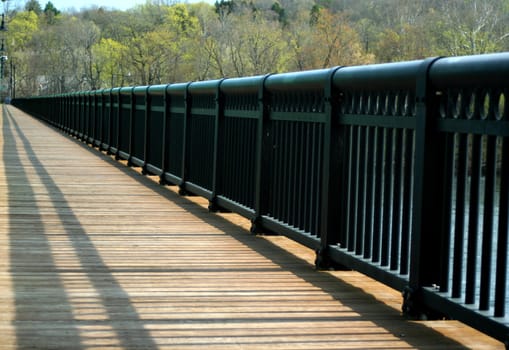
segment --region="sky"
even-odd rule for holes
[[[39,0],[41,7],[44,8],[47,2],[51,1],[58,10],[63,11],[70,9],[80,10],[81,9],[96,5],[101,6],[108,8],[112,8],[120,10],[126,10],[134,7],[134,6],[146,3],[146,0]],[[194,3],[202,1],[210,4],[214,4],[215,0],[182,0],[178,2]],[[169,1],[170,3],[173,1]]]

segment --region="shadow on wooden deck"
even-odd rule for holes
[[[54,182],[32,149],[32,145],[9,112],[3,117],[4,147],[4,159],[8,159],[7,182],[9,194],[22,190],[24,203],[30,207],[30,221],[26,222],[26,216],[18,223],[19,214],[10,215],[10,225],[26,225],[27,238],[17,236],[12,238],[10,262],[15,293],[16,315],[16,329],[17,347],[21,349],[34,347],[34,337],[39,338],[37,342],[39,348],[54,348],[61,344],[74,344],[75,348],[85,348],[79,330],[72,323],[64,325],[62,332],[57,332],[46,324],[55,310],[47,309],[58,305],[59,319],[73,319],[70,297],[56,265],[52,247],[46,237],[53,233],[46,229],[47,224],[36,206],[35,193],[28,175],[24,171],[26,164],[19,158],[17,148],[23,148],[29,155],[28,159],[36,173],[32,175],[41,178],[52,203],[61,210],[56,210],[60,222],[72,227],[72,232],[68,232],[68,237],[83,269],[86,273],[86,267],[92,264],[98,273],[88,273],[86,277],[97,293],[108,319],[115,319],[119,313],[129,315],[129,322],[136,325],[134,333],[126,330],[119,322],[109,322],[118,335],[119,345],[124,348],[158,349],[153,341],[134,307],[128,301],[129,297],[113,276],[108,272],[108,268],[73,212],[59,188],[58,184]],[[40,283],[37,287],[23,283],[23,274],[36,274]],[[36,236],[29,234],[37,227],[44,233]],[[20,203],[9,203],[9,208],[19,208]],[[58,291],[57,295],[45,293],[45,284],[51,292]],[[33,299],[33,288],[37,288],[37,299]],[[26,319],[27,315],[25,308],[30,310],[28,314],[32,319]],[[14,139],[21,140],[22,144],[15,144]],[[10,229],[9,232],[20,231]],[[116,295],[113,301],[111,295]]]

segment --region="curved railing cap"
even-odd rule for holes
[[[334,86],[340,89],[382,89],[386,90],[415,88],[417,76],[420,68],[423,61],[407,61],[404,62],[377,64],[361,66],[345,67],[338,70],[334,75],[333,80]]]
[[[119,91],[120,94],[124,95],[128,95],[132,93],[135,88],[133,87],[121,87]]]
[[[102,91],[102,95],[105,96],[110,95],[112,90],[114,89],[110,88],[106,88],[108,89],[103,89]]]
[[[221,92],[226,93],[254,93],[258,91],[262,83],[267,76],[265,75],[260,75],[258,76],[246,77],[232,78],[226,79],[221,83],[220,88]]]
[[[188,87],[189,83],[177,83],[175,84],[167,85],[167,90],[166,90],[168,94],[177,95],[185,95],[186,92]]]
[[[298,72],[285,73],[270,75],[265,82],[265,86],[268,91],[286,90],[301,90],[321,88],[325,88],[326,84],[329,84],[331,72],[338,68],[330,68],[328,69],[322,69]]]
[[[147,89],[149,95],[164,95],[168,86],[168,84],[161,84],[159,85],[153,85],[148,87],[148,91]]]
[[[481,55],[444,58],[437,60],[430,69],[429,75],[432,85],[439,88],[459,86],[464,87],[481,87],[489,85],[491,87],[507,87],[509,84],[509,52],[500,53]]]
[[[132,89],[132,92],[136,95],[143,95],[147,93],[149,86],[145,85],[146,86],[137,86]]]
[[[111,93],[112,88],[104,88],[106,89],[102,89],[101,92],[101,93],[103,96]]]
[[[188,88],[188,91],[193,94],[214,94],[217,92],[218,88],[221,83],[223,79],[216,79],[218,80],[200,81],[191,83]]]

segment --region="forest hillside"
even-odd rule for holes
[[[186,4],[175,1],[150,1],[124,12],[102,7],[92,7],[73,12],[63,11],[54,7],[52,3],[41,4],[36,0],[30,0],[16,8],[9,8],[4,12],[6,30],[2,31],[2,49],[8,60],[4,68],[4,77],[15,75],[16,95],[50,94],[131,85],[146,85],[305,70],[343,65],[353,65],[419,59],[426,57],[479,54],[509,50],[509,0],[221,0],[212,5],[205,3]]]

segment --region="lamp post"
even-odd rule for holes
[[[5,70],[7,67],[6,63],[8,60],[6,49],[6,42],[5,38],[7,30],[6,20],[7,6],[7,0],[1,0],[3,4],[3,12],[1,16],[0,29],[1,44],[0,45],[0,85],[2,97],[6,96],[11,94],[12,84],[12,61],[10,68],[10,75],[8,83],[5,80]]]

